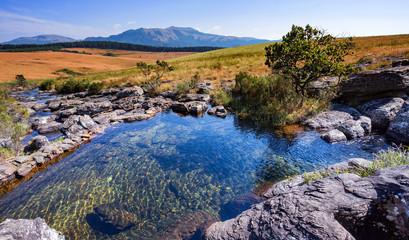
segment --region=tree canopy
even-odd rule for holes
[[[291,77],[293,85],[297,94],[301,95],[304,101],[306,90],[310,83],[320,78],[328,76],[338,76],[341,80],[355,71],[351,64],[345,64],[345,56],[353,53],[352,50],[355,45],[351,38],[339,39],[326,33],[325,31],[313,28],[309,24],[305,28],[293,25],[291,31],[284,36],[282,41],[266,47],[266,55],[267,59],[265,63],[271,68],[273,73],[281,73]]]

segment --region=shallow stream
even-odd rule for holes
[[[153,119],[132,123],[124,123],[109,127],[101,134],[69,156],[35,176],[12,191],[0,197],[0,221],[9,218],[43,218],[51,227],[63,232],[67,239],[151,239],[158,238],[160,232],[169,231],[168,227],[178,219],[199,211],[221,220],[232,217],[243,209],[236,208],[234,200],[252,191],[256,192],[265,185],[292,175],[314,170],[354,157],[372,158],[374,152],[386,147],[385,143],[375,137],[364,140],[335,144],[329,144],[321,140],[317,132],[294,128],[288,128],[282,133],[266,127],[259,127],[249,121],[240,120],[230,114],[224,119],[206,115],[198,118],[190,116],[182,117],[170,111],[165,111],[156,115]],[[94,208],[102,204],[108,204],[121,206],[137,218],[137,224],[123,231],[113,231],[102,227],[95,222]]]

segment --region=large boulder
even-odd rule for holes
[[[126,207],[120,204],[110,203],[108,204],[103,204],[98,206],[94,209],[94,213],[98,216],[99,220],[115,230],[121,231],[130,227],[134,226],[137,222],[137,216],[131,212],[127,211]]]
[[[34,151],[36,151],[43,147],[44,147],[50,144],[48,138],[45,136],[37,136],[33,138],[32,137],[31,145],[30,143],[29,150]]]
[[[330,111],[323,112],[312,118],[305,120],[304,124],[313,129],[317,129],[330,131],[336,129],[342,132],[348,139],[352,139],[362,137],[371,133],[371,121],[369,118],[362,115],[355,109],[351,107],[345,105],[337,104],[332,104],[332,110]],[[323,139],[329,142],[334,142],[338,140],[342,140],[343,138],[339,133],[333,131],[333,132],[323,135]],[[335,139],[335,134],[337,136]]]
[[[354,108],[345,105],[333,103],[332,106],[332,110],[330,111],[323,112],[312,118],[305,120],[304,124],[313,129],[330,130],[335,129],[343,125],[350,120],[358,120],[362,115]]]
[[[169,107],[175,112],[176,112],[184,114],[200,115],[204,113],[207,109],[207,105],[206,102],[196,101],[192,101],[194,102],[185,102],[187,103],[179,102],[174,103]]]
[[[386,130],[389,126],[390,122],[393,120],[397,113],[401,108],[404,102],[404,100],[400,98],[383,98],[385,99],[380,99],[368,102],[357,107],[357,109],[363,114],[369,117],[372,123],[372,127],[381,130]]]
[[[367,178],[362,178],[350,173],[335,175],[299,186],[295,186],[282,192],[278,192],[264,202],[255,205],[235,218],[226,221],[212,224],[206,231],[204,239],[285,239],[376,239],[409,239],[409,233],[409,208],[408,204],[409,198],[409,166],[398,166],[398,167],[382,169]]]
[[[406,101],[403,105],[402,107],[390,124],[388,129],[386,133],[387,137],[388,137],[397,143],[409,143],[409,101]]]
[[[99,126],[89,115],[80,116],[76,115],[72,115],[64,122],[62,128],[62,132],[69,137],[70,137],[84,133],[95,131]]]
[[[76,111],[78,115],[87,115],[94,116],[100,113],[110,111],[112,110],[112,106],[111,102],[107,101],[103,102],[87,102],[77,107],[77,111]]]
[[[52,121],[46,124],[40,125],[37,128],[38,133],[43,134],[51,133],[60,131],[63,125],[64,124],[54,121]]]
[[[133,87],[132,87],[124,89],[116,94],[117,98],[133,97],[136,96],[142,96],[144,92],[143,89],[137,86]]]
[[[13,144],[13,143],[10,137],[6,137],[4,138],[0,138],[0,147],[6,148],[10,148]]]
[[[407,93],[409,85],[409,60],[403,60],[395,62],[390,66],[373,70],[361,72],[350,76],[348,81],[342,82],[340,85],[340,89],[343,101],[349,102],[360,103],[376,99],[382,98],[402,96]]]
[[[64,240],[65,238],[62,233],[51,228],[47,224],[44,220],[40,218],[33,219],[35,220],[19,219],[20,220],[7,219],[0,224],[0,239],[11,240]]]

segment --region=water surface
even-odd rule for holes
[[[311,131],[301,131],[296,134],[279,133],[267,127],[259,127],[249,121],[240,120],[230,115],[223,119],[206,115],[200,118],[190,116],[182,117],[170,111],[165,111],[146,121],[119,124],[106,129],[104,134],[99,135],[87,144],[45,171],[38,174],[31,180],[23,183],[13,191],[0,197],[0,220],[7,218],[43,218],[51,227],[63,232],[67,239],[152,239],[178,219],[199,210],[219,219],[225,219],[238,213],[227,209],[231,206],[227,203],[265,184],[282,179],[288,176],[320,168],[354,157],[372,158],[373,152],[385,147],[385,143],[369,140],[335,144],[327,144],[319,138],[319,133]],[[137,216],[138,224],[122,232],[110,232],[98,228],[93,221],[94,208],[102,204],[118,204]]]

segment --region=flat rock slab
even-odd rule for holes
[[[312,182],[299,186],[295,186],[288,190],[274,195],[262,203],[254,205],[249,209],[233,219],[212,224],[205,233],[204,239],[294,239],[381,239],[409,239],[409,232],[407,227],[409,224],[408,207],[409,195],[409,166],[398,166],[398,167],[382,169],[367,178],[361,178],[357,175],[346,173],[325,178],[319,181]]]
[[[390,124],[386,133],[387,137],[391,139],[396,143],[409,143],[409,101],[406,101],[400,110]]]

